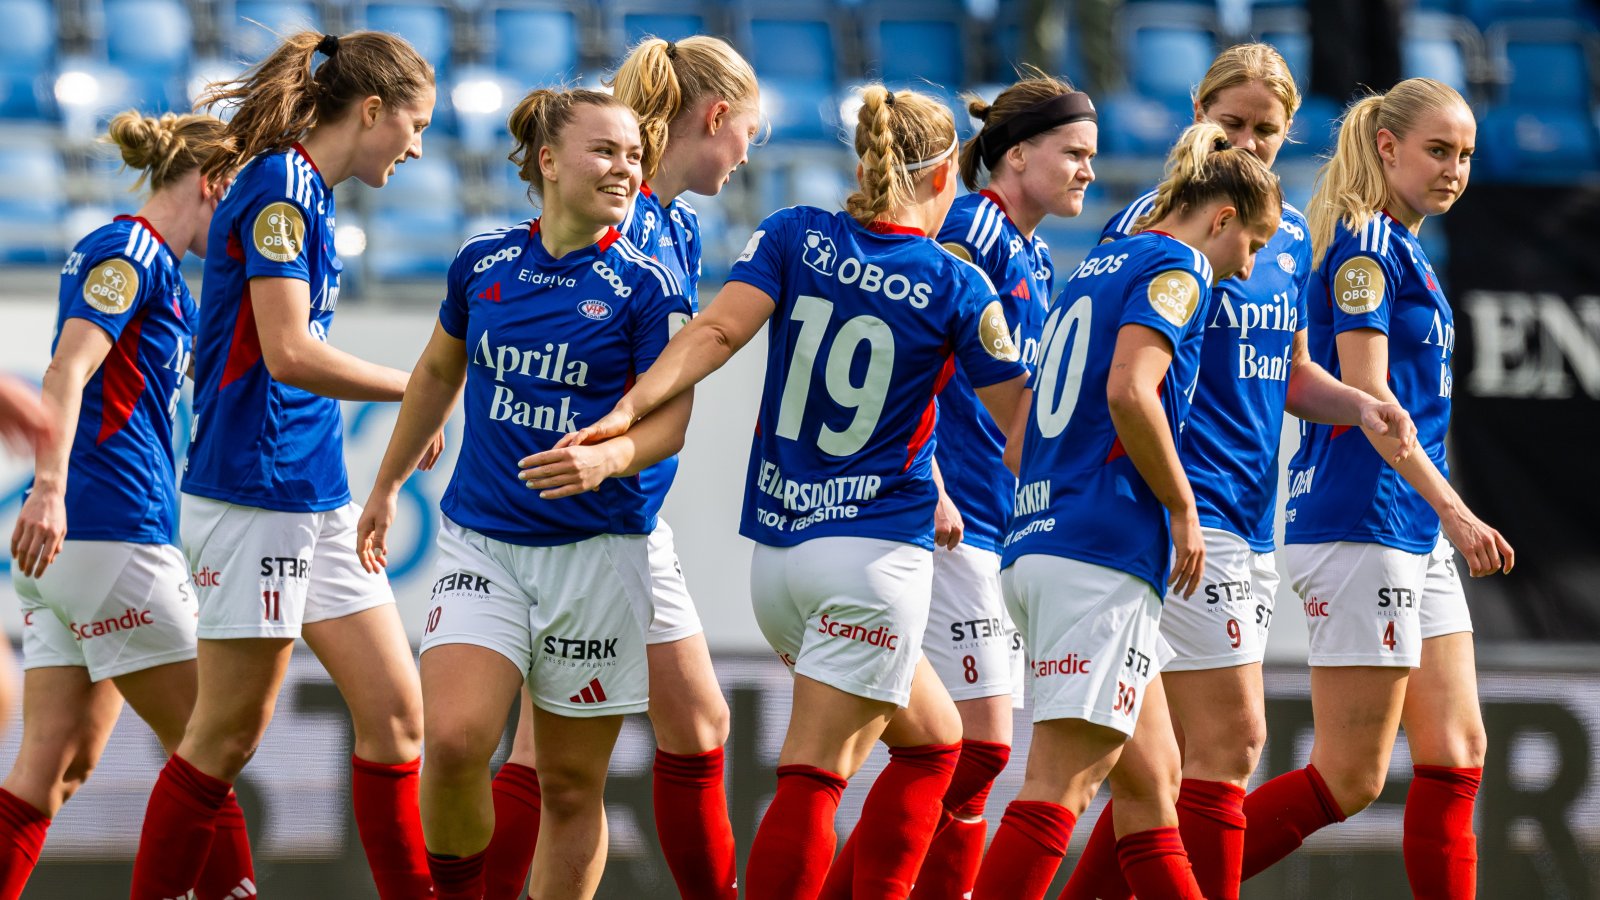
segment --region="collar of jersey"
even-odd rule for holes
[[[1146,229],[1138,233],[1143,234],[1148,234],[1159,235],[1180,244],[1198,254],[1204,255],[1199,249],[1194,247],[1179,239],[1170,233],[1163,230],[1153,229]]]
[[[999,208],[1003,215],[1010,221],[1009,213],[1002,199],[995,192],[988,188],[985,188],[979,191],[980,195],[987,198]]]
[[[312,169],[316,173],[321,184],[325,191],[328,189],[326,182],[314,160],[299,141],[292,143],[292,148]]]
[[[891,234],[913,236],[926,238],[927,234],[922,230],[881,220],[875,220],[867,225],[866,229],[875,233],[887,235]]]
[[[641,182],[640,193],[644,196],[653,198],[654,194],[648,183]]]
[[[148,220],[141,216],[135,215],[116,215],[113,221],[130,221],[135,222],[147,229],[156,240],[162,249],[171,255],[172,251],[165,239],[153,226]],[[176,256],[172,258],[176,263]]]
[[[622,236],[615,227],[608,227],[605,233],[596,243],[569,253],[559,259],[553,258],[537,238],[540,226],[540,218],[530,220],[527,237],[532,252],[537,254],[547,263],[553,265],[565,265],[571,261],[586,260],[604,254]]]

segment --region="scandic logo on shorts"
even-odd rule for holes
[[[192,579],[196,586],[203,587],[216,587],[222,584],[221,572],[207,566],[198,571],[192,573]]]
[[[863,626],[845,623],[830,619],[825,613],[821,618],[818,632],[834,637],[840,637],[865,643],[871,646],[892,650],[898,649],[900,636],[887,631],[886,626],[879,626],[870,630]]]
[[[69,628],[79,641],[154,624],[155,620],[154,614],[148,610],[127,610],[120,616],[92,622],[85,625],[70,623]]]
[[[1078,675],[1089,675],[1092,660],[1078,656],[1076,653],[1070,653],[1066,656],[1058,659],[1035,660],[1033,664],[1035,677]]]

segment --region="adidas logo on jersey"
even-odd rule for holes
[[[482,291],[477,294],[478,299],[485,300],[496,303],[501,302],[501,283],[497,281],[489,288]]]
[[[569,702],[583,704],[604,703],[607,697],[598,678],[594,678],[580,692],[569,697]]]

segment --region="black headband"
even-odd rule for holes
[[[1004,153],[1012,146],[1061,125],[1079,121],[1097,121],[1097,115],[1093,104],[1088,95],[1082,92],[1070,92],[1057,95],[1033,105],[993,126],[985,125],[978,135],[978,147],[984,166],[991,171]]]
[[[315,49],[317,51],[328,57],[334,56],[338,50],[339,40],[338,36],[331,34],[324,34]]]

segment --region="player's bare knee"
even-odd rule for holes
[[[1379,767],[1353,766],[1337,766],[1328,771],[1319,765],[1317,770],[1347,817],[1369,806],[1378,798],[1385,784],[1386,772]]]
[[[590,813],[603,804],[605,770],[558,763],[547,765],[539,771],[542,815],[555,818],[572,818]]]
[[[718,693],[714,703],[703,702],[687,707],[659,707],[654,704],[648,709],[658,746],[667,753],[688,754],[708,752],[724,745],[731,731],[731,717],[727,704]]]

